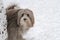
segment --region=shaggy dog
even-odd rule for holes
[[[24,39],[23,39],[22,35],[27,32],[29,28],[33,27],[34,23],[34,16],[32,11],[28,9],[17,9],[13,8],[17,6],[16,5],[13,5],[9,7],[6,9],[7,20],[8,24],[7,26],[8,36],[8,40],[26,40]]]

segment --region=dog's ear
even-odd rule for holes
[[[20,27],[20,21],[23,10],[24,9],[22,9],[18,10],[18,11],[17,15],[18,13],[17,18],[17,23]]]
[[[32,23],[32,27],[34,24],[34,15],[32,11],[28,9],[25,9],[28,13]]]

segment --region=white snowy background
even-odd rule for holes
[[[24,36],[25,39],[26,37],[26,40],[60,40],[60,0],[6,0],[2,1],[4,2],[5,9],[8,5],[12,4],[16,4],[20,6],[20,8],[28,8],[32,10],[34,14],[35,20],[34,28],[33,26]]]

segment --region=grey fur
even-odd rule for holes
[[[8,25],[7,25],[7,31],[8,31],[8,40],[25,40],[25,39],[23,39],[23,37],[22,37],[23,33],[25,33],[30,27],[33,27],[33,24],[34,24],[34,16],[33,16],[33,12],[31,10],[28,9],[14,9],[14,5],[9,8],[8,7],[6,11],[7,13],[6,14],[7,15],[7,22],[8,22]],[[24,22],[24,20],[23,19],[26,18],[28,22]],[[24,12],[24,16],[23,17],[21,17]],[[29,14],[29,17],[26,15]],[[25,23],[25,24],[24,23]],[[24,24],[24,25],[23,24]]]

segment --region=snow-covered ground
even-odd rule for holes
[[[25,39],[26,37],[26,40],[60,40],[60,0],[4,0],[4,6],[7,7],[7,5],[11,4],[15,4],[14,3],[20,6],[20,8],[27,8],[31,9],[34,13],[35,21],[34,27],[29,30],[24,36]]]

